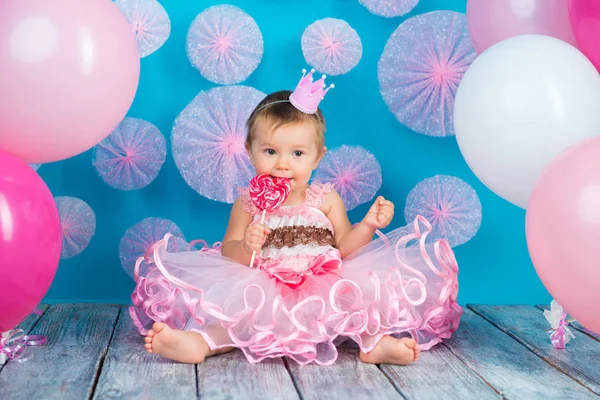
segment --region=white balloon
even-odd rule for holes
[[[464,75],[456,93],[454,108],[454,118],[456,137],[461,153],[474,173],[489,189],[515,205],[525,208],[533,187],[545,167],[563,150],[586,138],[600,134],[600,76],[594,66],[579,50],[567,43],[555,38],[543,35],[523,35],[510,38],[493,45],[476,58]]]

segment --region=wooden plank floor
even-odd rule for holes
[[[465,311],[459,329],[451,339],[422,354],[421,360],[410,366],[372,365],[359,362],[357,348],[349,347],[340,348],[340,355],[335,365],[326,367],[311,365],[301,367],[285,359],[276,359],[253,365],[247,362],[241,352],[237,351],[211,358],[201,365],[178,364],[147,353],[143,350],[143,339],[135,330],[128,315],[127,306],[91,304],[62,304],[42,307],[43,316],[31,315],[18,327],[29,333],[45,335],[50,343],[46,346],[28,348],[27,355],[34,357],[22,363],[11,361],[0,367],[0,398],[4,400],[37,399],[325,399],[534,399],[600,399],[600,338],[575,324],[573,330],[576,336],[564,350],[553,349],[548,337],[548,325],[542,314],[543,306],[495,306],[471,305]]]

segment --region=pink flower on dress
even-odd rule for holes
[[[280,260],[265,260],[260,264],[260,268],[279,281],[293,289],[300,287],[309,275],[314,275],[318,276],[330,274],[340,269],[342,265],[341,256],[338,250],[334,250],[329,252],[321,254],[311,261],[306,269],[299,270],[291,269],[288,261],[284,258]]]

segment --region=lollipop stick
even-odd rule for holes
[[[250,263],[250,268],[253,268],[253,265],[256,254],[256,251],[253,251]],[[261,226],[264,222],[266,211],[267,210],[263,210],[260,222]]]

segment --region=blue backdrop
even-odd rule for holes
[[[295,86],[299,77],[299,70],[307,66],[300,47],[300,38],[305,28],[318,19],[332,17],[346,20],[360,35],[363,46],[363,57],[359,64],[347,74],[331,78],[336,85],[322,105],[328,127],[326,146],[335,148],[343,144],[363,146],[375,155],[382,168],[383,184],[379,193],[395,202],[397,212],[391,226],[405,225],[403,211],[407,194],[421,180],[439,174],[456,176],[468,182],[477,192],[482,203],[483,219],[479,232],[471,241],[455,248],[460,268],[460,303],[546,303],[551,299],[535,272],[527,252],[524,228],[524,211],[506,202],[488,190],[471,172],[461,155],[454,138],[433,138],[413,132],[399,123],[386,106],[379,92],[377,64],[388,38],[401,22],[414,15],[441,9],[465,12],[467,0],[422,0],[412,12],[404,17],[386,18],[373,15],[356,0],[236,0],[227,2],[241,8],[255,19],[264,37],[264,56],[257,70],[241,84],[251,86],[266,93]],[[231,206],[203,198],[188,186],[179,173],[171,156],[169,139],[174,119],[199,91],[219,86],[204,79],[188,60],[185,51],[187,29],[197,14],[209,6],[222,3],[211,1],[160,0],[171,18],[171,37],[158,51],[141,60],[141,75],[138,91],[128,116],[145,119],[156,125],[167,138],[168,157],[158,176],[150,185],[136,191],[124,192],[111,188],[101,180],[91,163],[92,151],[70,159],[41,166],[39,172],[55,196],[74,196],[86,201],[96,213],[97,228],[88,248],[79,255],[61,262],[55,279],[44,302],[128,302],[134,283],[119,265],[119,242],[127,228],[147,217],[160,217],[172,220],[182,229],[188,240],[203,238],[209,242],[222,240]],[[353,222],[359,221],[369,206],[364,204],[348,213]]]

